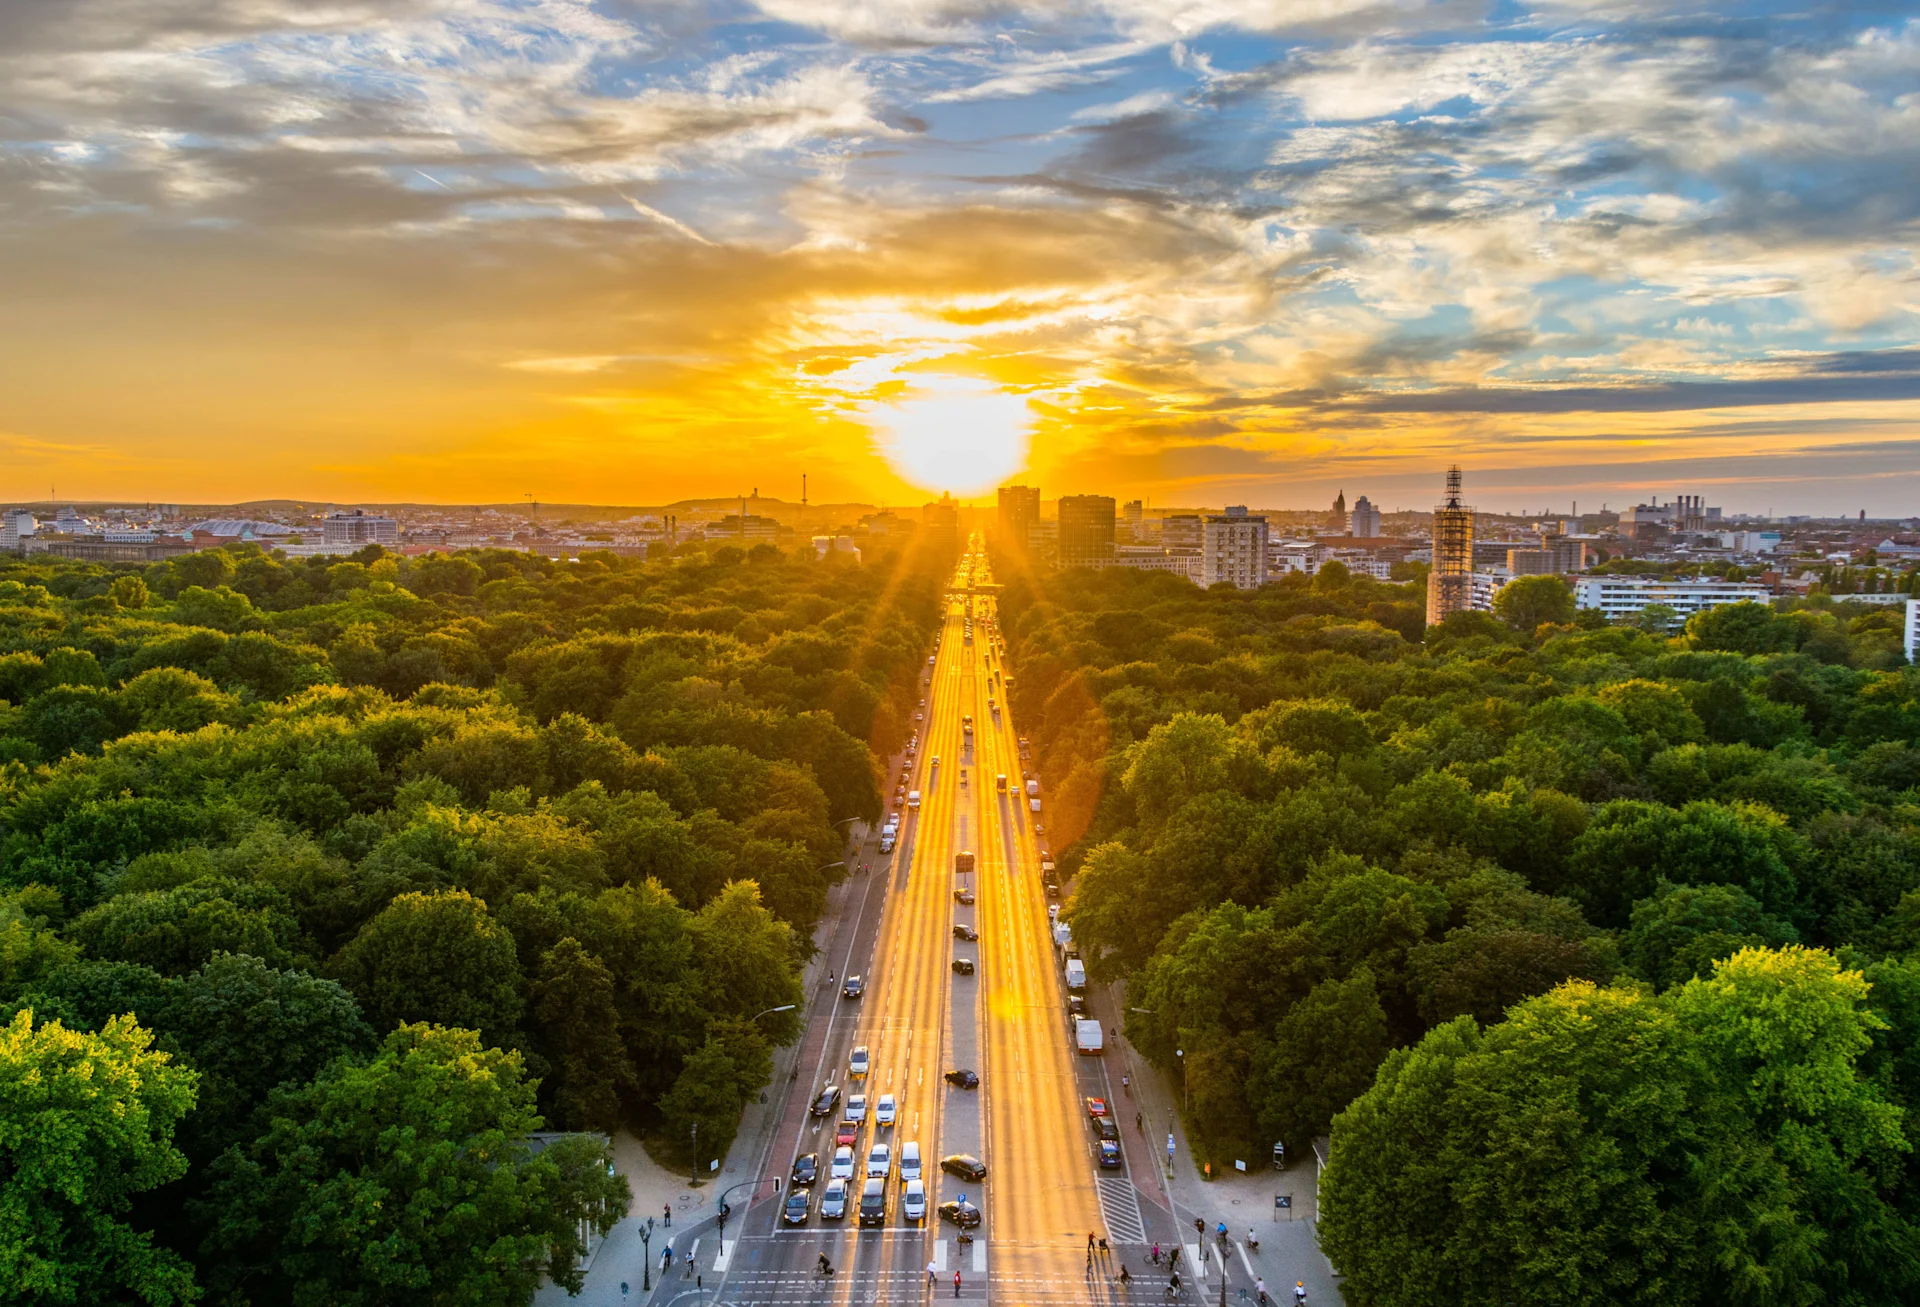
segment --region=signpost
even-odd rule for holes
[[[1275,1195],[1274,1203],[1276,1211],[1275,1222],[1279,1221],[1278,1211],[1284,1210],[1288,1212],[1288,1220],[1292,1221],[1291,1210],[1291,1195]]]

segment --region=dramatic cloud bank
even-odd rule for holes
[[[1490,505],[1602,499],[1683,480],[1733,507],[1911,512],[1920,423],[1920,20],[1878,5],[1420,4],[1405,0],[601,0],[23,0],[0,7],[0,437],[28,495],[56,476],[81,493],[574,498],[648,500],[812,477],[817,494],[904,497],[926,491],[954,430],[936,421],[918,450],[906,396],[1000,388],[1030,428],[993,437],[1048,488],[1146,493],[1163,502],[1317,503],[1336,480],[1424,503],[1436,464],[1467,458]]]

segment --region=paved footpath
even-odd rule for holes
[[[1142,1177],[1140,1192],[1158,1229],[1163,1219],[1180,1231],[1183,1265],[1203,1264],[1206,1278],[1197,1295],[1201,1302],[1219,1302],[1219,1248],[1213,1229],[1222,1220],[1228,1225],[1227,1302],[1237,1304],[1243,1288],[1251,1301],[1255,1284],[1263,1279],[1274,1302],[1291,1304],[1294,1283],[1303,1282],[1314,1307],[1344,1307],[1337,1279],[1316,1241],[1315,1160],[1291,1158],[1285,1171],[1273,1171],[1270,1157],[1246,1158],[1247,1172],[1230,1171],[1209,1181],[1196,1169],[1178,1113],[1179,1087],[1141,1058],[1123,1036],[1113,1042],[1122,1056],[1110,1070],[1113,1078],[1128,1077],[1133,1094],[1119,1097],[1118,1111],[1129,1150],[1152,1151],[1158,1164],[1151,1182]],[[1122,1026],[1116,986],[1093,994],[1093,1011],[1112,1029]],[[1169,1132],[1175,1139],[1170,1179],[1166,1145]],[[1250,1228],[1259,1242],[1257,1251],[1246,1245]],[[1207,1232],[1203,1240],[1193,1227],[1197,1217]],[[1275,1207],[1279,1195],[1290,1200],[1288,1209]]]
[[[536,1293],[536,1307],[632,1307],[643,1302],[691,1304],[711,1298],[721,1246],[715,1214],[720,1197],[731,1192],[729,1230],[744,1216],[751,1196],[766,1200],[773,1190],[767,1179],[784,1173],[768,1153],[782,1123],[789,1126],[808,1109],[807,1090],[830,1024],[810,1019],[822,1004],[838,1004],[838,982],[849,971],[864,972],[887,896],[889,859],[877,852],[877,832],[856,827],[849,865],[872,864],[871,873],[849,875],[831,890],[816,936],[821,950],[803,973],[810,1017],[798,1044],[776,1051],[773,1081],[744,1112],[738,1133],[716,1179],[693,1187],[687,1175],[669,1173],[655,1163],[636,1139],[622,1131],[614,1140],[616,1170],[627,1177],[634,1199],[631,1211],[594,1251],[581,1293],[575,1298],[549,1282]],[[661,1255],[669,1239],[676,1255],[670,1271],[662,1276]],[[648,1243],[640,1235],[649,1216],[654,1222]],[[667,1207],[674,1213],[671,1230],[663,1224]]]

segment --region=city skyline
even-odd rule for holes
[[[1111,0],[1005,6],[979,0],[525,3],[159,5],[90,0],[0,12],[0,437],[16,501],[51,483],[87,499],[244,501],[292,492],[339,502],[671,501],[811,478],[814,499],[917,505],[946,491],[980,504],[1002,480],[1159,503],[1321,508],[1341,488],[1386,507],[1427,505],[1447,463],[1470,463],[1480,505],[1629,504],[1668,486],[1703,491],[1730,512],[1904,517],[1920,474],[1914,84],[1920,24],[1887,11],[1749,3],[1669,18],[1655,5],[1400,5]]]

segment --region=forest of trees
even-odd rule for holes
[[[640,561],[601,553],[566,563],[507,551],[402,559],[373,546],[350,559],[283,560],[245,545],[136,569],[31,558],[0,566],[0,1301],[23,1303],[524,1303],[544,1273],[572,1285],[581,1221],[608,1228],[628,1204],[601,1133],[626,1124],[677,1149],[697,1123],[702,1152],[722,1153],[800,1015],[754,1016],[801,999],[799,976],[852,820],[879,816],[876,763],[909,729],[916,675],[940,613],[938,572],[894,553],[849,560],[726,547]]]
[[[1129,1039],[1185,1089],[1195,1157],[1219,1167],[1332,1133],[1319,1230],[1355,1307],[1504,1303],[1900,1304],[1920,1296],[1920,1121],[1920,855],[1920,670],[1905,665],[1897,608],[1737,605],[1695,616],[1679,634],[1609,626],[1575,607],[1558,577],[1531,578],[1502,590],[1496,614],[1465,613],[1428,632],[1419,588],[1352,577],[1335,565],[1246,594],[1123,569],[1013,579],[1002,601],[1015,712],[1052,787],[1062,870],[1076,876],[1064,911],[1094,978],[1126,983]]]

